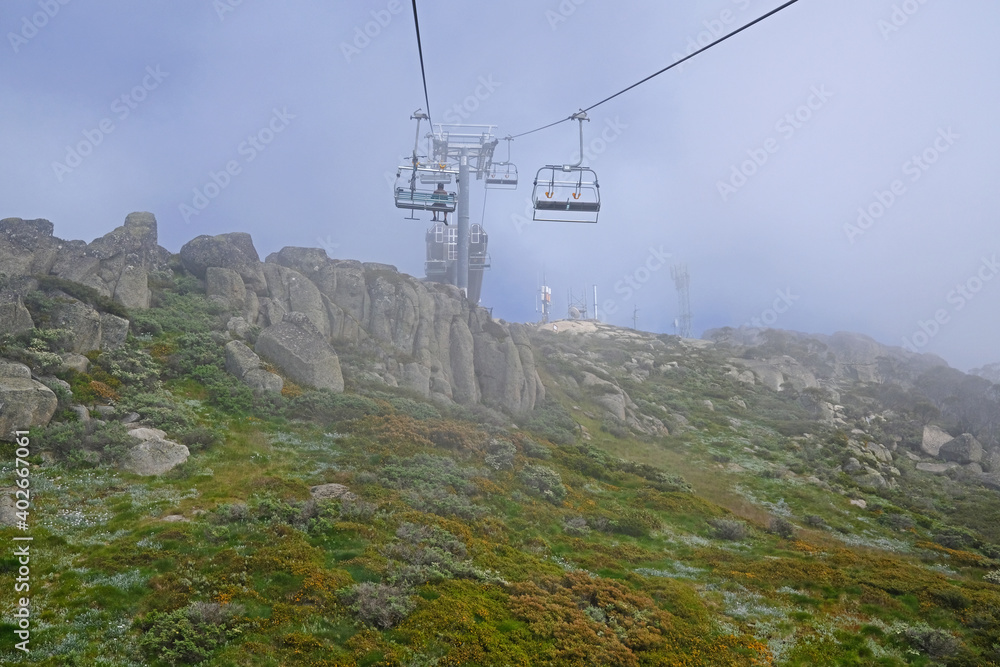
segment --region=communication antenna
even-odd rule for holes
[[[582,297],[578,298],[575,297],[572,290],[569,291],[568,304],[568,315],[570,319],[577,320],[588,320],[588,307],[587,290],[584,288]]]
[[[690,301],[690,278],[687,266],[686,264],[671,265],[671,275],[677,291],[679,307],[679,314],[677,319],[675,319],[675,327],[679,336],[683,338],[691,338],[691,333],[692,315]]]
[[[551,288],[545,284],[546,280],[543,272],[540,289],[536,294],[536,313],[541,313],[540,323],[544,324],[548,322],[549,318],[551,303]]]

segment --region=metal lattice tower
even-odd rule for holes
[[[684,338],[691,338],[691,333],[692,315],[690,301],[690,278],[686,263],[671,266],[671,275],[676,287],[678,296],[679,314],[675,323],[678,335]]]

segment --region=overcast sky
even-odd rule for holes
[[[543,271],[552,290],[554,316],[565,314],[569,289],[580,298],[597,286],[600,319],[630,327],[637,307],[639,329],[672,333],[678,311],[670,264],[689,266],[695,335],[708,328],[754,322],[807,332],[858,331],[887,343],[939,354],[961,370],[1000,360],[999,188],[1000,130],[1000,4],[992,0],[800,0],[797,4],[686,63],[593,110],[586,128],[587,163],[599,174],[603,204],[598,225],[522,223],[534,172],[544,164],[571,161],[578,138],[574,122],[514,140],[512,157],[522,175],[515,192],[472,190],[472,222],[483,221],[490,236],[491,271],[486,275],[482,303],[508,321],[534,321],[537,288]],[[159,222],[160,244],[174,252],[196,235],[248,230],[262,258],[285,246],[326,247],[329,256],[383,262],[422,277],[427,220],[411,222],[393,204],[390,184],[397,162],[411,151],[415,125],[408,116],[424,105],[411,6],[404,1],[259,0],[4,0],[0,8],[4,42],[0,49],[0,217],[48,218],[61,238],[90,240],[121,224],[129,211],[152,210]],[[699,42],[737,27],[782,4],[776,0],[709,0],[693,2],[612,2],[605,0],[425,1],[418,3],[433,120],[496,125],[501,138],[564,118],[664,67]]]

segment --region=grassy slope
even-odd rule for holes
[[[33,467],[32,665],[208,664],[213,665],[1000,665],[1000,586],[982,581],[998,564],[988,558],[999,497],[945,479],[919,477],[903,463],[900,489],[874,496],[833,473],[844,455],[836,435],[816,427],[808,441],[780,435],[780,426],[808,416],[784,397],[731,383],[711,353],[682,349],[669,342],[656,351],[658,363],[676,359],[683,368],[636,381],[623,371],[614,379],[673,426],[673,435],[657,438],[628,436],[599,416],[595,395],[558,381],[579,369],[545,353],[550,402],[531,430],[476,427],[465,410],[440,411],[399,392],[359,386],[355,395],[308,404],[291,396],[266,406],[252,401],[205,368],[213,363],[211,343],[201,339],[205,358],[195,359],[179,327],[212,327],[215,319],[188,281],[161,284],[159,329],[133,345],[151,352],[169,399],[182,403],[191,423],[174,423],[173,437],[212,428],[221,438],[204,438],[188,463],[162,478],[142,478],[75,459]],[[311,484],[344,483],[358,499],[309,503]],[[610,359],[630,344],[563,338],[561,344]],[[625,459],[685,477],[695,493],[684,489]],[[3,663],[26,662],[6,638],[0,650]],[[735,540],[719,536],[737,521],[745,521],[747,534]],[[591,441],[566,431],[567,415],[585,427]],[[786,537],[767,530],[774,516],[790,522]],[[941,535],[968,535],[980,549],[939,539]],[[5,596],[3,637],[11,637],[9,596]],[[0,570],[9,577],[17,565],[4,553]],[[735,394],[747,401],[747,411],[727,402]],[[848,498],[866,498],[868,510],[851,505]],[[1,446],[2,461],[12,460],[13,447]],[[15,531],[3,528],[0,540],[8,544]]]

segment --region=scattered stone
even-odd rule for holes
[[[863,499],[850,499],[850,504],[857,507],[861,509],[867,509],[867,502]]]
[[[144,476],[162,475],[179,465],[187,461],[190,455],[188,447],[168,440],[155,438],[144,440],[130,450],[123,465],[125,469],[136,474]],[[133,436],[136,431],[132,431]]]
[[[940,446],[938,456],[943,460],[962,464],[977,463],[983,458],[983,449],[980,443],[970,434],[966,433],[959,436]]]
[[[160,521],[169,522],[189,522],[190,520],[182,515],[176,514],[172,514],[161,517]]]
[[[137,427],[139,428],[130,429],[128,434],[142,441],[155,440],[166,440],[166,433],[163,431],[158,429],[146,427]]]
[[[69,405],[69,410],[75,413],[79,421],[85,422],[90,420],[90,414],[88,408],[84,406],[78,405]]]
[[[951,469],[958,467],[959,464],[955,463],[943,463],[921,462],[916,464],[916,469],[921,471],[939,475],[947,473]]]
[[[329,484],[318,485],[310,488],[312,499],[317,500],[334,500],[338,499],[349,500],[353,500],[358,497],[342,484],[331,483]]]
[[[888,487],[889,485],[888,481],[877,471],[870,468],[866,468],[864,474],[854,477],[854,481],[861,486],[874,489],[879,489]]]
[[[924,427],[921,449],[927,455],[933,457],[937,457],[941,446],[953,439],[951,435],[936,426],[929,425]]]
[[[63,355],[63,365],[68,368],[76,371],[79,373],[86,373],[89,368],[90,362],[88,358],[82,355],[74,353],[68,353]]]
[[[31,378],[30,368],[22,364],[6,362],[0,362],[0,439],[13,439],[15,430],[22,430],[29,427],[46,425],[51,419],[57,408],[58,400],[54,392],[42,383]]]
[[[985,452],[980,464],[986,472],[996,473],[1000,473],[1000,450],[995,449]]]
[[[124,417],[121,422],[126,425],[135,423],[139,421],[140,417],[139,413],[131,412]],[[110,406],[97,406],[97,411],[103,416],[111,417],[114,412],[114,408]]]
[[[344,382],[338,357],[333,349],[312,325],[307,318],[299,313],[288,313],[282,321],[263,330],[258,338],[255,349],[258,354],[267,359],[284,372],[290,379],[299,384],[341,393],[344,389]]]
[[[847,462],[842,465],[842,469],[845,473],[850,474],[855,474],[863,471],[864,467],[855,457],[850,457]]]
[[[16,490],[15,486],[14,487],[0,488],[0,526],[16,526],[19,520],[17,516],[16,502],[14,496]]]

